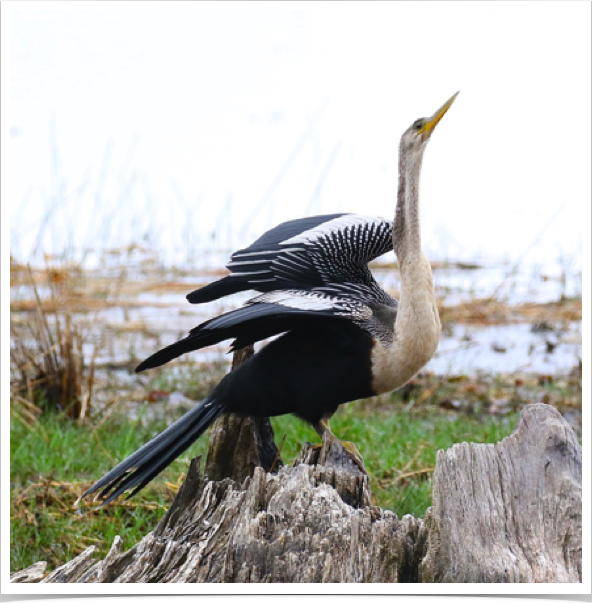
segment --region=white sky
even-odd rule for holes
[[[433,3],[223,4],[114,4],[11,4],[2,16],[8,14],[10,131],[9,173],[11,249],[24,260],[36,243],[46,252],[74,243],[81,246],[124,245],[148,230],[168,258],[182,258],[186,248],[210,245],[215,232],[216,246],[240,247],[280,221],[311,214],[344,211],[391,217],[395,207],[398,137],[416,118],[429,115],[460,88],[461,94],[431,139],[424,162],[421,194],[424,248],[432,259],[494,260],[499,259],[543,261],[580,256],[590,203],[590,2]]]

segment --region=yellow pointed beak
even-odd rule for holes
[[[426,138],[430,136],[435,127],[446,113],[460,92],[457,92],[439,109],[436,112],[431,118],[429,118],[423,127],[418,133],[423,134]]]

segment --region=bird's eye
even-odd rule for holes
[[[424,121],[423,119],[419,119],[414,122],[413,127],[414,129],[419,131],[423,126],[424,125]]]

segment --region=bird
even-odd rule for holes
[[[434,130],[457,97],[458,91],[430,117],[415,120],[400,138],[398,188],[394,220],[344,213],[301,218],[285,222],[266,232],[250,246],[231,254],[228,275],[187,295],[189,303],[204,303],[249,289],[258,293],[241,307],[201,323],[184,338],[154,353],[136,368],[136,373],[163,365],[184,354],[230,339],[232,351],[277,336],[222,379],[209,396],[91,486],[80,498],[93,494],[105,505],[128,491],[127,499],[135,495],[188,448],[223,413],[267,418],[291,413],[311,424],[321,436],[330,429],[329,420],[341,404],[396,390],[409,381],[436,353],[441,329],[430,264],[422,250],[419,207],[419,180],[425,148]],[[370,261],[394,248],[400,272],[400,293],[398,301],[380,287],[367,266]],[[347,448],[355,461],[357,452],[353,445]]]

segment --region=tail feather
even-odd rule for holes
[[[223,406],[219,404],[213,399],[206,399],[184,415],[169,427],[122,462],[98,481],[80,497],[83,498],[100,490],[97,496],[106,505],[126,491],[133,489],[127,498],[132,497],[155,477],[196,441],[224,410]]]

